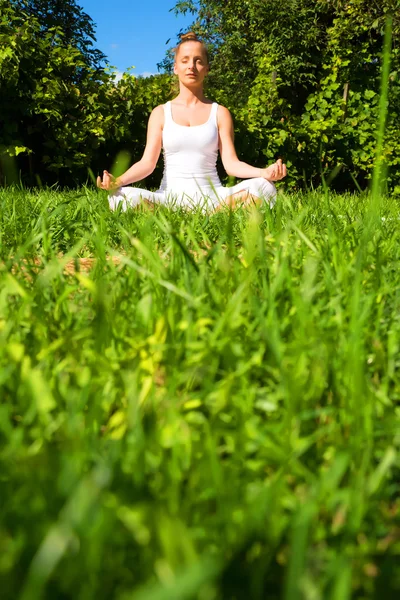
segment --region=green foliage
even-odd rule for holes
[[[80,50],[65,41],[63,31],[59,25],[43,31],[41,23],[33,15],[28,19],[17,8],[2,0],[0,28],[0,83],[1,139],[2,155],[14,156],[24,153],[28,155],[28,164],[20,163],[29,169],[31,176],[42,175],[44,168],[54,173],[61,180],[64,172],[78,171],[83,167],[101,138],[104,123],[111,120],[107,98],[106,87],[99,85],[107,80],[105,74],[88,67]]]
[[[99,69],[106,56],[100,50],[92,48],[95,40],[95,26],[90,16],[85,13],[75,0],[10,0],[9,4],[17,10],[27,16],[29,19],[33,17],[37,20],[43,33],[56,28],[62,29],[63,35],[61,42],[78,49],[82,55],[86,65]]]
[[[374,223],[368,212],[369,197],[312,194],[279,198],[275,210],[224,212],[208,215],[168,210],[110,212],[103,194],[88,191],[31,193],[13,188],[0,191],[0,465],[1,480],[0,576],[3,599],[191,599],[195,600],[325,598],[397,598],[400,588],[398,565],[400,342],[399,298],[399,207],[389,198],[378,198]],[[93,255],[98,262],[86,273],[78,258]],[[65,269],[68,260],[77,266],[75,274]]]
[[[382,59],[383,33],[386,16],[393,14],[392,72],[389,81],[388,128],[386,140],[386,158],[389,169],[389,184],[392,189],[400,184],[399,154],[400,150],[400,114],[399,56],[400,24],[397,0],[370,3],[365,0],[333,1],[289,0],[282,4],[267,0],[249,0],[239,3],[234,0],[200,0],[196,2],[177,2],[176,11],[194,10],[196,20],[193,28],[210,43],[213,58],[209,93],[231,109],[237,120],[237,144],[241,155],[251,162],[271,161],[279,156],[284,157],[290,168],[287,184],[293,187],[321,183],[322,177],[337,176],[335,186],[351,187],[354,177],[364,187],[371,177],[376,152],[377,109]]]
[[[72,185],[87,178],[88,168],[96,170],[110,166],[119,150],[125,146],[136,158],[143,149],[148,115],[157,102],[164,101],[171,92],[170,78],[166,75],[144,79],[125,74],[122,81],[116,83],[114,74],[91,66],[95,56],[82,51],[83,42],[64,30],[57,21],[57,25],[43,27],[43,15],[32,13],[29,19],[14,6],[4,0],[0,0],[2,9],[0,19],[0,153],[3,157],[2,181],[10,182],[10,157],[18,157],[16,163],[23,174],[22,180],[29,183],[54,182]],[[69,7],[63,4],[63,11]]]
[[[393,13],[393,40],[388,88],[387,123],[384,151],[390,190],[400,191],[400,148],[399,19],[394,0],[371,4],[363,0],[352,0],[346,4],[324,0],[289,0],[282,6],[270,1],[202,0],[198,2],[178,2],[175,11],[192,11],[195,16],[194,29],[210,43],[212,67],[207,90],[208,95],[231,109],[235,119],[238,153],[245,161],[262,166],[282,156],[290,168],[285,185],[291,188],[317,186],[325,181],[339,188],[364,187],[369,184],[375,159],[382,56],[383,30],[386,16]],[[140,158],[145,142],[148,115],[155,106],[171,98],[174,94],[170,54],[161,66],[168,72],[148,78],[137,78],[129,71],[117,82],[112,68],[101,69],[102,54],[93,48],[94,28],[92,21],[72,0],[65,2],[34,0],[0,1],[0,181],[5,182],[77,184],[88,179],[88,168],[93,173],[110,167],[121,150],[133,160]],[[161,175],[159,167],[145,185],[157,187]]]

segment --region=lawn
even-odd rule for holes
[[[280,197],[275,208],[227,211],[209,215],[168,210],[109,212],[106,196],[89,189],[67,192],[2,189],[0,193],[0,579],[3,599],[118,600],[299,600],[394,599],[400,596],[400,203],[386,196],[372,202],[367,195],[338,195],[316,192]]]

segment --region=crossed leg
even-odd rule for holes
[[[253,195],[247,191],[240,191],[228,196],[219,204],[217,206],[215,210],[216,212],[228,207],[233,210],[239,207],[249,206],[251,205],[255,206],[259,206],[263,203],[260,197]]]
[[[220,201],[215,210],[218,211],[228,206],[232,209],[238,208],[240,206],[261,206],[264,201],[268,202],[271,208],[275,203],[276,189],[273,183],[262,178],[256,178],[252,179],[246,180],[230,188],[224,188],[226,193],[232,192]]]
[[[128,187],[123,187],[110,194],[108,198],[110,209],[115,210],[119,204],[124,212],[129,208],[136,208],[144,210],[154,210],[154,204],[165,204],[164,193],[151,192],[147,190],[138,188]]]

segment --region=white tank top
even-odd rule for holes
[[[205,193],[221,186],[216,167],[218,152],[218,135],[217,114],[218,104],[213,102],[208,120],[204,124],[190,127],[177,124],[173,120],[172,115],[171,102],[167,102],[164,106],[165,119],[162,137],[164,157],[164,174],[159,191],[178,194],[185,193],[189,195],[195,192]]]

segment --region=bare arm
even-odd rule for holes
[[[260,168],[254,167],[238,159],[234,144],[234,131],[232,118],[229,111],[224,106],[219,106],[218,112],[219,148],[223,165],[227,174],[233,176],[244,179],[249,178],[255,178],[262,177],[271,181],[276,181],[286,176],[286,167],[280,160],[266,168]]]
[[[142,158],[128,169],[128,170],[115,180],[112,175],[106,171],[103,172],[103,179],[97,177],[97,184],[101,189],[112,190],[141,180],[145,178],[153,172],[155,168],[161,151],[162,143],[162,131],[164,123],[164,111],[162,106],[158,106],[152,112],[149,118],[148,124],[146,146]]]

